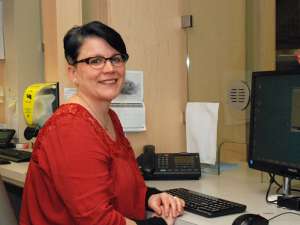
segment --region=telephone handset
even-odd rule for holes
[[[143,152],[137,159],[140,169],[143,175],[145,180],[169,180],[192,179],[199,179],[201,175],[201,171],[199,155],[198,153],[155,153],[155,147],[152,145],[145,145]]]
[[[144,173],[151,174],[154,172],[155,166],[155,147],[152,145],[146,145],[148,146],[144,146],[143,152],[143,156],[141,158],[142,162],[141,163],[142,166],[141,166]]]

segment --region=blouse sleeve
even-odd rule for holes
[[[147,187],[147,189],[145,197],[145,208],[148,210],[153,211],[151,210],[153,209],[149,208],[148,203],[150,197],[155,194],[157,194],[163,192],[157,189],[158,188],[151,187]]]
[[[43,147],[48,150],[42,152],[47,160],[44,162],[48,165],[50,172],[50,177],[58,194],[64,203],[68,210],[74,220],[74,224],[81,225],[98,225],[102,224],[113,225],[125,225],[125,218],[117,211],[113,207],[114,196],[111,190],[111,185],[112,181],[110,177],[110,156],[100,138],[98,137],[94,128],[89,122],[83,119],[70,116],[70,118],[60,119],[52,129],[49,129],[41,142]]]

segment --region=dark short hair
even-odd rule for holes
[[[81,47],[85,39],[89,37],[98,37],[104,39],[108,43],[121,54],[128,58],[128,56],[125,44],[120,34],[112,28],[98,21],[94,21],[88,23],[81,26],[75,26],[68,31],[64,37],[63,41],[64,43],[64,49],[65,57],[67,61],[70,65],[74,65],[77,60],[79,53]]]

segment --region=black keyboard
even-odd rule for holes
[[[5,148],[7,149],[0,149],[0,159],[3,159],[15,162],[25,162],[30,160],[31,156],[31,152],[22,150],[20,150]]]
[[[241,204],[223,199],[218,198],[197,192],[182,188],[174,188],[176,189],[165,190],[172,195],[177,196],[185,200],[185,210],[205,217],[211,217],[209,218],[216,217],[231,214],[244,212],[246,209],[246,205]]]

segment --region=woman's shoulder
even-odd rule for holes
[[[102,133],[98,126],[93,118],[85,108],[79,104],[73,103],[68,103],[60,106],[46,122],[40,130],[38,134],[38,138],[39,142],[43,142],[45,140],[50,136],[60,136],[78,139],[80,140],[81,135],[84,133],[94,137],[100,137]]]
[[[69,127],[69,128],[73,126],[80,126],[84,125],[89,126],[93,126],[93,122],[94,122],[91,116],[87,110],[84,107],[79,104],[73,103],[68,103],[60,106],[46,122],[41,130],[44,131],[42,130],[48,131],[53,129],[54,128],[58,128],[63,129]]]
[[[50,116],[50,121],[53,120],[58,120],[62,118],[67,119],[65,118],[76,119],[74,118],[82,119],[86,119],[90,117],[91,117],[91,115],[88,111],[88,110],[83,107],[82,105],[75,103],[68,103],[61,105],[53,114],[51,118]]]
[[[63,104],[54,112],[54,116],[57,117],[64,115],[78,115],[78,113],[81,114],[87,114],[87,110],[81,105],[76,103],[65,103],[67,104]]]

